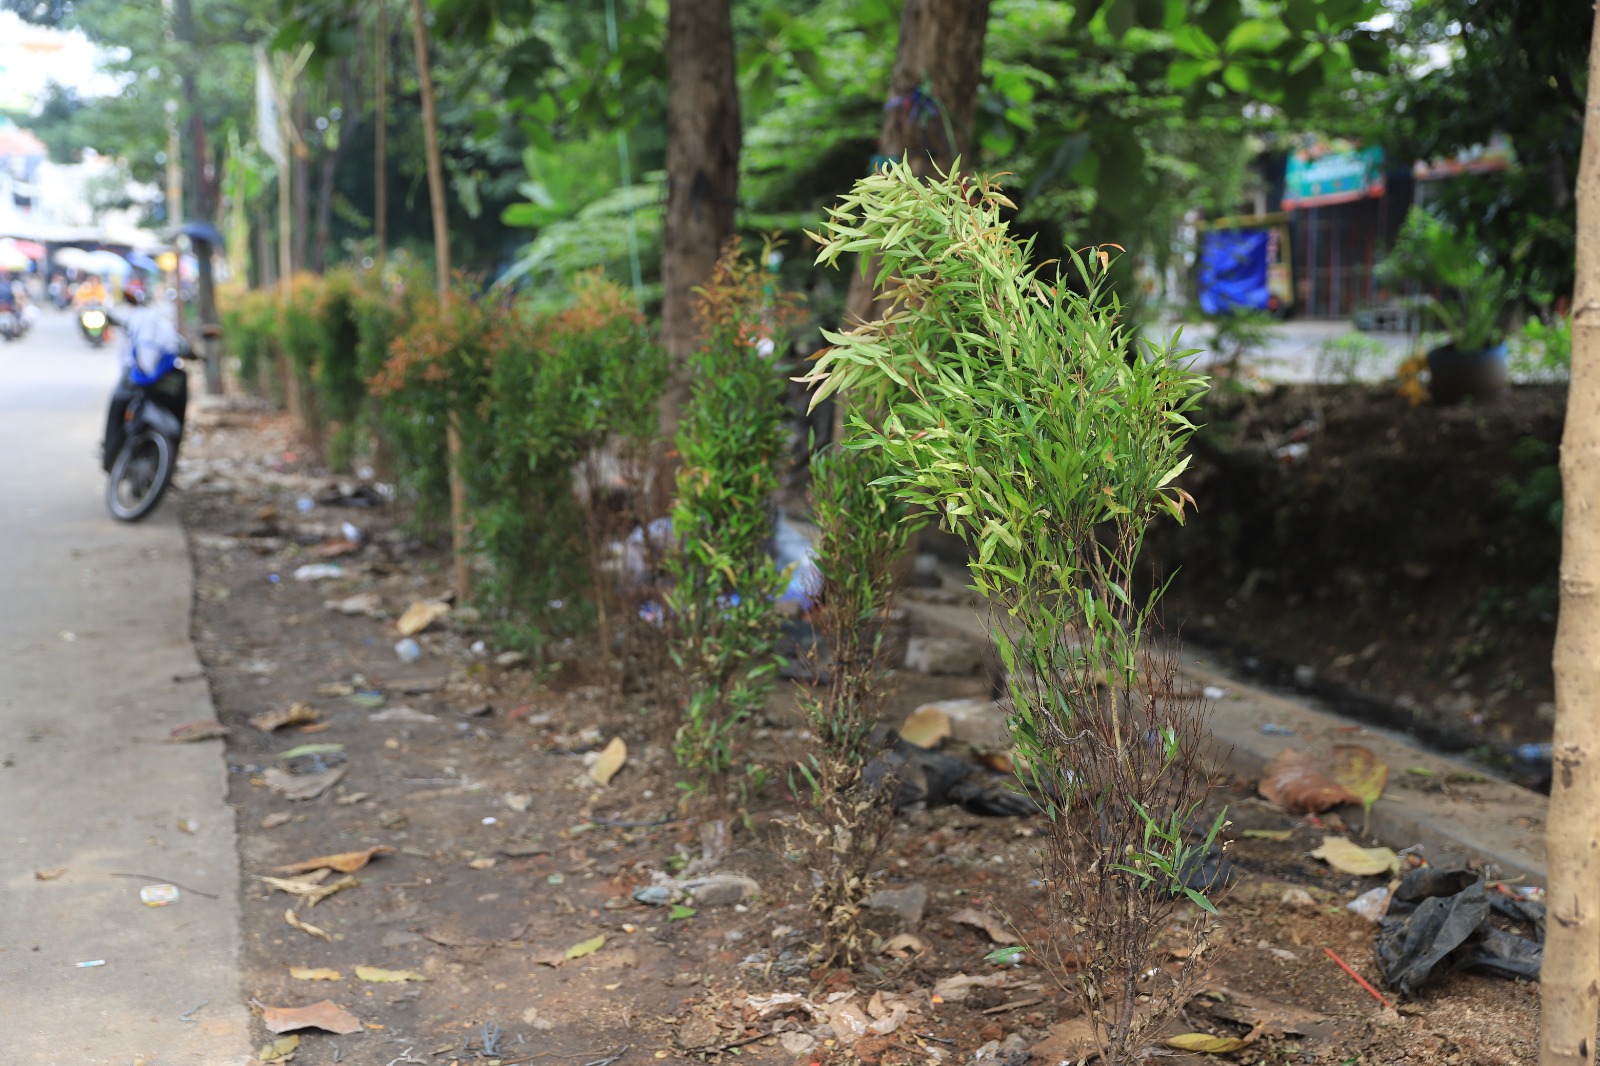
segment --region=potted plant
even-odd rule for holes
[[[1436,403],[1451,404],[1469,397],[1485,401],[1501,394],[1507,386],[1506,316],[1516,294],[1504,268],[1491,264],[1471,231],[1462,231],[1421,208],[1413,207],[1380,271],[1385,283],[1415,283],[1429,290],[1428,305],[1449,341],[1427,352],[1431,396]]]

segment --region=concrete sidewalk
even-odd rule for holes
[[[0,819],[6,845],[0,852],[0,997],[7,1022],[3,1058],[7,1063],[228,1066],[249,1059],[248,1015],[240,988],[237,845],[220,741],[162,744],[174,725],[216,718],[190,637],[191,567],[176,507],[170,500],[146,523],[130,527],[111,520],[101,500],[105,483],[94,457],[116,368],[116,354],[83,346],[69,317],[48,314],[31,336],[0,349],[7,390],[0,397],[0,452],[11,458],[0,473],[6,506],[0,512],[0,746]],[[179,902],[156,908],[141,903],[140,888],[156,882],[179,885]]]
[[[1481,767],[1427,750],[1403,735],[1363,726],[1339,716],[1274,694],[1224,674],[1215,663],[1190,650],[1183,655],[1183,676],[1196,687],[1223,694],[1213,698],[1209,724],[1218,764],[1243,779],[1254,780],[1268,761],[1289,746],[1324,756],[1333,743],[1358,743],[1369,748],[1390,767],[1389,786],[1370,814],[1371,836],[1396,849],[1417,847],[1434,864],[1468,862],[1490,864],[1499,877],[1525,877],[1529,883],[1543,885],[1546,877],[1544,832],[1549,800],[1544,796],[1485,774]],[[915,626],[925,633],[987,643],[989,633],[976,605],[926,603],[908,596],[901,600]],[[1480,779],[1448,786],[1448,792],[1424,787],[1428,781],[1440,782],[1453,773]],[[945,568],[945,588],[961,588],[961,573]],[[1353,807],[1342,812],[1349,823],[1360,826],[1363,812]],[[1411,770],[1431,772],[1431,778]]]

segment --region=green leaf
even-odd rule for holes
[[[674,921],[692,919],[697,915],[697,909],[683,904],[675,904],[668,913],[668,921]]]
[[[345,751],[345,745],[341,743],[310,743],[291,748],[278,754],[277,759],[285,761],[305,756],[328,754]]]
[[[1025,955],[1027,949],[1020,945],[1011,945],[994,950],[984,956],[984,961],[997,965],[1010,964],[1017,961]]]
[[[580,942],[567,949],[564,957],[569,960],[573,960],[593,954],[606,944],[606,937],[603,933]]]

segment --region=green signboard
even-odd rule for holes
[[[1336,142],[1332,144],[1318,143],[1293,151],[1287,162],[1282,207],[1287,210],[1345,203],[1384,195],[1384,152],[1381,147],[1355,148]]]

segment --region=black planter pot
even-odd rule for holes
[[[1504,394],[1508,386],[1507,346],[1503,343],[1489,348],[1463,351],[1451,343],[1429,351],[1427,357],[1430,376],[1429,391],[1435,404],[1448,405],[1458,403],[1467,398],[1480,402],[1492,400]]]

